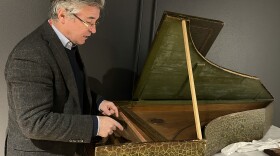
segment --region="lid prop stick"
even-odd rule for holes
[[[192,67],[190,53],[188,38],[187,29],[186,20],[182,20],[182,24],[183,34],[184,42],[186,57],[187,66],[189,79],[191,93],[192,101],[193,108],[195,121],[197,137],[200,140],[202,140],[202,136],[200,122],[199,114],[198,109],[197,103],[196,94],[194,83]]]

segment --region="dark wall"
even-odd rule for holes
[[[97,32],[85,45],[80,47],[81,53],[88,70],[90,84],[92,89],[106,97],[107,99],[114,100],[119,100],[130,99],[131,97],[134,72],[135,54],[138,24],[139,1],[133,0],[120,0],[116,1],[112,0],[106,0],[106,9],[102,13],[101,23],[97,28]]]

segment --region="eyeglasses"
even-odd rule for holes
[[[91,28],[95,28],[99,23],[97,20],[96,23],[92,24],[83,20],[80,18],[75,14],[73,14],[76,18],[82,22],[86,27],[90,29]]]

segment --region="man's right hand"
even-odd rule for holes
[[[120,123],[113,119],[107,116],[98,116],[99,118],[99,131],[97,135],[103,137],[107,137],[107,136],[112,134],[114,130],[118,129],[117,128],[122,131],[123,130],[123,126]]]

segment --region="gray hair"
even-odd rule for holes
[[[57,19],[57,11],[62,8],[66,10],[69,15],[70,15],[70,13],[74,14],[79,12],[82,7],[87,5],[90,6],[95,6],[99,8],[101,10],[103,9],[105,4],[105,0],[51,0],[51,5],[49,13],[49,18],[53,19]]]

